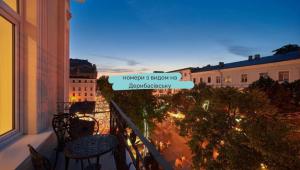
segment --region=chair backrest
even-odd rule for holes
[[[32,146],[28,144],[29,149],[30,153],[33,166],[35,170],[53,170],[52,166],[49,160],[45,157],[36,151]]]
[[[70,122],[69,122],[71,115],[67,113],[65,113],[55,114],[52,120],[52,126],[57,138],[58,147],[57,149],[61,150],[63,149],[66,142],[69,136],[69,128]]]
[[[74,117],[70,119],[70,130],[69,132],[71,140],[74,140],[84,136],[92,135],[98,133],[99,127],[99,125],[96,119],[90,116],[83,116],[79,117]]]

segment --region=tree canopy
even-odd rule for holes
[[[284,54],[294,51],[300,51],[300,47],[296,44],[288,44],[282,47],[272,51],[273,53],[274,51],[274,55]]]
[[[101,93],[106,99],[107,101],[114,100],[120,107],[133,121],[140,129],[143,129],[143,120],[147,121],[151,129],[153,126],[153,120],[157,120],[159,121],[163,120],[165,112],[167,108],[165,104],[162,103],[152,94],[153,90],[133,90],[117,91],[113,91],[112,86],[108,81],[108,77],[101,76],[97,82],[97,86]]]
[[[300,161],[297,156],[299,153],[299,146],[287,138],[291,128],[286,124],[277,118],[277,108],[271,104],[265,93],[255,89],[248,89],[243,92],[231,87],[219,88],[214,88],[203,86],[195,86],[191,91],[183,91],[173,96],[176,100],[171,106],[184,111],[186,117],[177,123],[180,129],[181,135],[190,138],[188,144],[192,151],[193,155],[193,164],[196,169],[202,168],[209,169],[258,169],[263,167],[267,167],[271,169],[300,169]],[[186,100],[191,101],[191,105],[185,104]]]

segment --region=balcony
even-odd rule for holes
[[[155,147],[149,140],[145,138],[138,128],[114,101],[111,101],[110,104],[105,103],[100,105],[96,104],[95,110],[91,113],[86,113],[89,115],[93,115],[100,123],[99,133],[104,134],[111,134],[117,137],[118,141],[118,145],[114,153],[110,152],[103,155],[100,158],[101,169],[108,170],[114,170],[119,169],[124,170],[128,169],[129,170],[155,170],[162,169],[167,170],[172,169],[169,163],[163,158],[159,152]],[[54,136],[51,141],[47,141],[48,145],[39,150],[42,154],[46,155],[50,155],[50,159],[53,163],[55,159],[55,153],[53,149],[56,145],[56,139]],[[60,153],[57,164],[55,169],[60,170],[65,169],[65,161],[63,153]],[[69,169],[81,169],[80,162],[73,160],[69,161]],[[65,112],[70,109],[70,103],[62,103],[63,107],[58,107],[58,109]],[[96,159],[91,159],[89,163],[95,163]],[[84,166],[88,165],[88,161],[84,160]]]

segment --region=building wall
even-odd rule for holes
[[[70,78],[69,81],[69,101],[72,102],[91,101],[95,101],[96,99],[96,83],[97,79],[93,79],[75,78]]]
[[[6,113],[14,115],[15,123],[14,129],[10,132],[0,136],[0,152],[1,158],[0,163],[2,169],[16,169],[24,160],[28,159],[29,153],[26,145],[31,143],[34,147],[38,147],[52,134],[51,125],[52,115],[56,112],[57,106],[57,102],[68,102],[69,52],[69,0],[19,0],[19,11],[15,12],[3,1],[0,0],[0,15],[16,21],[15,30],[15,70],[14,74],[15,84],[14,99],[15,105],[13,113]]]
[[[267,73],[269,77],[273,79],[274,80],[279,80],[279,72],[284,71],[288,71],[289,73],[289,82],[292,82],[300,79],[300,59],[296,59],[298,60],[293,60],[273,63],[258,65],[241,67],[226,69],[217,70],[202,72],[196,72],[191,74],[191,80],[195,79],[197,84],[200,83],[200,78],[202,78],[204,83],[217,87],[226,86],[241,88],[247,87],[247,86],[260,78],[260,73]],[[241,82],[241,78],[242,74],[246,74],[247,76],[247,82]],[[216,83],[216,76],[220,76],[222,81],[220,83]],[[226,78],[227,80],[229,76],[231,80],[231,82],[226,82]],[[211,77],[211,83],[208,83],[208,77]]]
[[[11,16],[17,20],[16,30],[16,42],[15,46],[16,50],[15,63],[16,68],[15,75],[16,82],[15,95],[15,110],[14,114],[16,119],[15,133],[20,134],[37,134],[51,127],[51,123],[52,115],[56,112],[57,102],[61,102],[68,101],[68,88],[68,82],[69,40],[68,36],[69,24],[69,19],[66,15],[69,9],[69,0],[27,0],[25,1],[19,1],[19,11],[14,15],[5,3],[0,1],[0,15],[4,15]],[[0,136],[0,147],[3,142],[5,137]],[[7,135],[10,136],[4,140],[9,139],[12,135]]]

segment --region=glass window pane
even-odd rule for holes
[[[13,41],[14,25],[4,18],[5,17],[0,16],[0,52],[1,50],[0,57],[0,111],[0,135],[1,135],[13,129],[13,58],[14,52]]]
[[[18,10],[18,0],[2,0],[15,11],[17,12]]]

